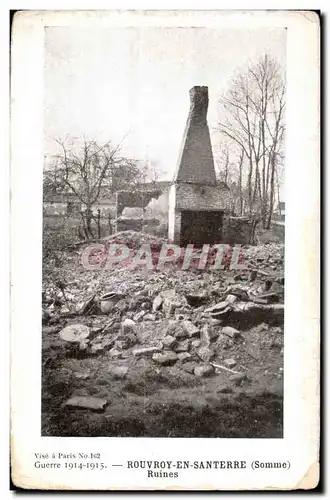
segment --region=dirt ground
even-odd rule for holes
[[[242,345],[228,350],[229,356],[233,353],[249,377],[240,387],[229,381],[227,372],[220,372],[209,378],[197,379],[195,375],[187,373],[175,366],[158,368],[148,359],[126,359],[114,361],[106,355],[99,356],[94,359],[71,359],[66,357],[56,360],[52,366],[46,366],[44,370],[43,401],[43,419],[42,434],[50,436],[135,436],[158,437],[282,437],[282,396],[283,392],[282,361],[281,347],[277,345],[279,335],[270,332],[258,334],[251,330],[245,333],[249,340],[242,341]],[[93,396],[105,398],[110,402],[104,413],[94,413],[83,410],[70,410],[61,406],[72,394]],[[124,379],[117,379],[110,368],[123,365],[128,367],[128,372]],[[255,353],[254,340],[260,343],[260,336],[267,335],[259,352]],[[276,348],[272,347],[272,337],[276,342]]]
[[[237,272],[229,270],[219,271],[212,274],[193,271],[175,272],[142,271],[110,270],[99,273],[84,270],[79,262],[79,256],[77,252],[68,254],[60,273],[66,278],[65,300],[54,284],[57,278],[48,273],[44,278],[44,309],[46,313],[43,323],[43,339],[42,436],[100,436],[262,438],[281,438],[283,434],[283,356],[284,329],[283,319],[257,315],[230,323],[228,316],[209,327],[218,332],[209,344],[214,355],[208,365],[218,365],[209,376],[201,377],[184,369],[187,363],[201,364],[198,352],[190,338],[189,359],[177,361],[169,366],[160,365],[150,356],[134,356],[134,349],[161,344],[164,338],[180,327],[180,313],[200,330],[211,321],[205,310],[223,299],[227,287],[239,283],[247,284],[247,275],[237,280]],[[254,287],[263,285],[266,279],[278,280],[283,274],[283,247],[279,248],[280,257],[274,255],[274,248],[269,247],[265,255],[252,248],[246,251],[251,266],[258,265],[261,270]],[[95,308],[86,314],[77,314],[74,307],[96,291],[96,299],[109,290],[122,293],[124,298],[116,304],[113,310],[104,314]],[[60,338],[59,333],[68,324],[83,324],[89,327],[99,348],[80,350]],[[173,288],[178,297],[201,293],[203,300],[193,305],[182,304],[169,314],[165,308],[152,312],[152,302],[160,293]],[[66,407],[65,402],[73,396],[91,396],[105,399],[107,403],[102,411]],[[113,338],[121,331],[125,317],[134,321],[134,345],[118,347],[114,356]],[[222,328],[229,324],[234,325],[241,333],[234,339],[222,334]],[[148,301],[151,307],[145,317],[137,317]],[[224,368],[229,359],[235,360],[232,371]],[[244,374],[240,380],[236,380],[232,372]]]

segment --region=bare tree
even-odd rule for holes
[[[150,160],[148,157],[146,160],[141,162],[139,166],[139,182],[142,184],[148,184],[150,183],[156,185],[160,178],[163,173],[155,160]]]
[[[243,215],[243,172],[244,154],[244,150],[242,147],[241,150],[238,162],[238,179],[239,199],[239,215]]]
[[[234,145],[229,143],[218,150],[215,157],[216,173],[218,180],[225,183],[231,189],[232,209],[241,216],[243,212],[244,202],[243,169],[244,165],[244,150]]]
[[[228,91],[223,95],[219,101],[223,118],[219,123],[220,131],[225,138],[238,146],[242,155],[241,169],[245,157],[247,161],[247,180],[246,184],[249,210],[251,215],[260,214],[264,228],[269,228],[274,206],[275,181],[278,162],[282,147],[285,129],[284,125],[285,87],[279,66],[275,60],[266,54],[255,64],[250,66],[243,72],[233,79]]]
[[[95,141],[91,141],[83,140],[69,145],[67,141],[55,139],[61,152],[57,155],[56,173],[58,185],[67,192],[73,193],[81,203],[83,207],[83,214],[86,224],[85,232],[87,237],[94,237],[92,229],[93,212],[92,210],[93,206],[98,200],[103,188],[111,192],[135,182],[139,171],[134,160],[123,158],[119,156],[120,148],[120,144],[114,147],[110,142],[99,144]]]

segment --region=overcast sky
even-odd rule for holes
[[[45,111],[44,120],[45,142],[45,155],[51,155],[56,151],[52,137],[63,138],[68,135],[81,136],[102,141],[112,140],[115,145],[125,136],[121,153],[142,160],[148,158],[158,164],[161,171],[166,174],[161,177],[170,179],[174,172],[185,123],[189,108],[189,89],[195,85],[205,85],[209,87],[209,105],[208,120],[211,131],[217,123],[217,99],[233,74],[250,61],[254,61],[266,51],[275,58],[285,68],[286,40],[284,29],[248,30],[197,28],[156,28],[152,27],[115,29],[110,28],[90,28],[51,27],[46,29],[45,40]],[[218,134],[211,134],[214,147],[219,139]]]

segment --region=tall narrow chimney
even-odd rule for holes
[[[208,87],[202,86],[195,86],[190,91],[190,108],[178,160],[176,171],[174,178],[174,182],[180,182],[215,185],[216,179],[210,136],[207,121],[208,99]]]

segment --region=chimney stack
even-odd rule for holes
[[[174,182],[186,182],[190,183],[216,185],[216,178],[210,136],[207,122],[208,100],[208,87],[202,86],[195,86],[189,91],[190,99],[190,108],[179,155],[177,167],[174,179]]]
[[[207,122],[208,100],[208,87],[195,86],[190,91],[190,108],[179,155],[177,167],[173,182],[169,191],[169,207],[168,234],[169,240],[182,245],[190,243],[201,245],[205,243],[213,244],[222,242],[223,217],[224,211],[228,205],[229,200],[228,187],[225,191],[217,186],[210,136]]]

